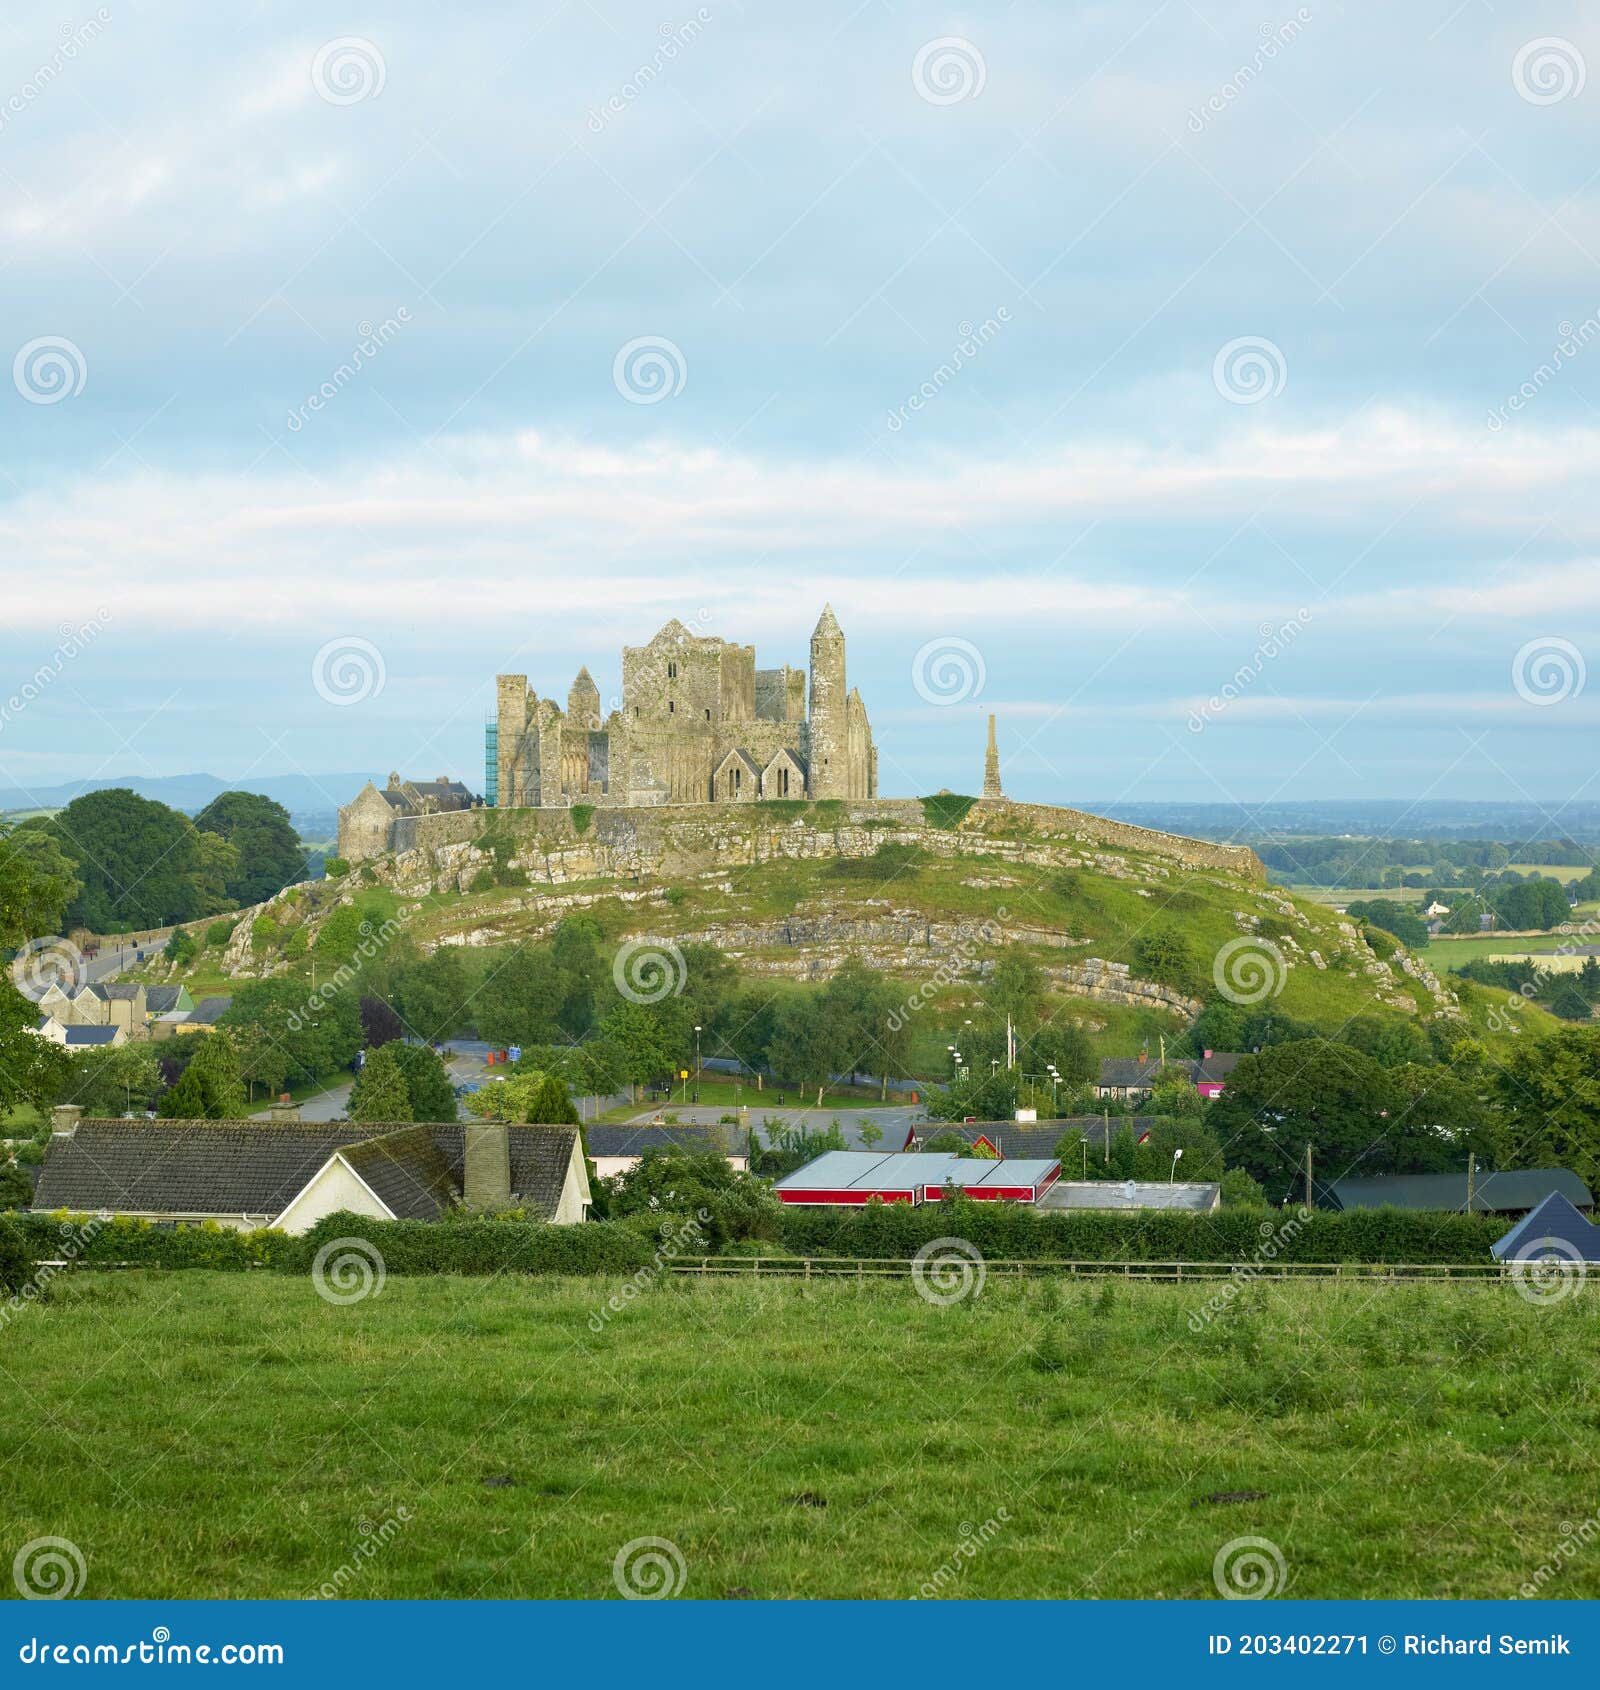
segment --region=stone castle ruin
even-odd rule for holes
[[[499,808],[554,807],[583,803],[603,807],[647,807],[665,804],[744,803],[765,799],[869,799],[877,796],[877,755],[863,701],[846,683],[846,639],[830,606],[824,608],[810,641],[809,701],[806,671],[790,666],[758,670],[754,647],[694,633],[672,619],[644,646],[623,648],[621,704],[602,717],[600,694],[586,668],[580,669],[568,692],[566,710],[532,691],[525,675],[498,675],[496,719],[490,730],[489,801]]]

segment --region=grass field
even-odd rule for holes
[[[1219,1287],[992,1280],[977,1299],[933,1308],[908,1284],[666,1283],[605,1314],[618,1281],[392,1279],[376,1297],[332,1307],[306,1279],[193,1273],[77,1275],[0,1330],[7,1413],[0,1425],[0,1549],[46,1535],[70,1538],[85,1555],[88,1597],[296,1596],[330,1583],[351,1597],[614,1597],[613,1562],[626,1544],[664,1538],[682,1560],[684,1597],[1042,1596],[1211,1597],[1217,1552],[1240,1537],[1266,1538],[1282,1552],[1291,1597],[1509,1596],[1551,1563],[1550,1596],[1600,1597],[1600,1546],[1551,1560],[1568,1529],[1593,1513],[1600,1414],[1600,1331],[1593,1291],[1534,1307],[1507,1287],[1255,1284],[1212,1323],[1197,1317]]]

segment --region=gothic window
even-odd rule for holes
[[[669,714],[675,714],[675,701],[669,699]]]
[[[667,665],[667,675],[669,680],[677,679],[677,662],[669,661]]]
[[[789,794],[789,771],[787,767],[781,767],[778,772],[778,779],[779,795],[785,797]]]

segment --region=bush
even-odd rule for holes
[[[197,949],[194,937],[183,928],[174,928],[163,950],[163,958],[170,963],[184,966],[193,959]]]
[[[233,934],[235,923],[227,920],[213,921],[207,928],[204,941],[207,947],[218,948],[226,946]]]
[[[571,805],[569,813],[574,832],[580,836],[586,833],[592,821],[595,808],[593,804],[582,803]]]
[[[1201,1215],[1165,1211],[1040,1213],[1026,1206],[959,1201],[916,1206],[876,1204],[845,1212],[785,1207],[780,1238],[795,1254],[908,1258],[925,1244],[945,1236],[965,1237],[987,1257],[998,1260],[1157,1261],[1225,1262],[1250,1259],[1269,1242],[1278,1261],[1423,1264],[1488,1262],[1490,1245],[1508,1226],[1499,1217],[1387,1209],[1313,1213],[1285,1235],[1295,1212],[1275,1210],[1270,1217],[1243,1207]]]
[[[345,1212],[326,1217],[303,1236],[289,1241],[274,1263],[285,1272],[308,1273],[321,1246],[345,1238],[360,1238],[377,1250],[389,1275],[444,1273],[491,1275],[503,1272],[568,1275],[630,1273],[653,1262],[656,1248],[648,1231],[638,1226],[605,1223],[559,1226],[539,1221],[453,1218],[437,1221],[376,1221]]]
[[[336,878],[348,874],[351,866],[348,860],[338,856],[332,856],[325,859],[323,865],[325,875],[329,878]]]
[[[7,1219],[21,1229],[30,1262],[57,1258],[71,1242],[75,1260],[85,1265],[111,1265],[127,1263],[154,1268],[201,1268],[228,1271],[273,1265],[280,1250],[289,1242],[285,1234],[267,1229],[245,1233],[213,1222],[167,1226],[130,1218],[118,1218],[98,1224],[91,1216],[73,1216],[59,1210],[53,1213],[35,1212]]]
[[[843,857],[831,862],[828,872],[836,878],[884,882],[915,874],[926,860],[923,853],[914,845],[886,841],[879,844],[872,857]]]
[[[962,821],[977,801],[975,797],[946,793],[941,793],[920,799],[926,821],[930,826],[943,829],[953,829]]]
[[[19,1223],[20,1217],[0,1216],[0,1295],[12,1295],[20,1291],[32,1271],[33,1255],[28,1246],[23,1226]]]

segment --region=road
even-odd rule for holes
[[[867,1148],[861,1136],[861,1129],[870,1122],[883,1134],[876,1148],[884,1150],[900,1150],[911,1124],[926,1119],[926,1111],[919,1106],[899,1105],[868,1109],[817,1110],[792,1107],[762,1107],[750,1109],[749,1122],[759,1130],[770,1121],[804,1127],[814,1133],[825,1132],[835,1120],[849,1148]],[[713,1124],[732,1111],[710,1106],[668,1105],[639,1112],[630,1121],[644,1126],[668,1114],[682,1124]]]

